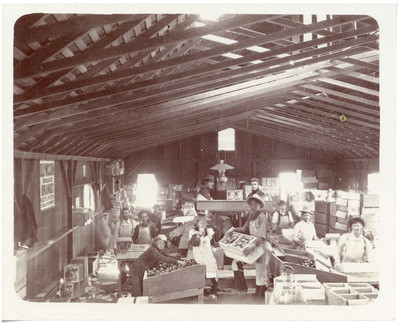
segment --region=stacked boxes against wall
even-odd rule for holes
[[[338,233],[342,234],[348,232],[348,226],[349,220],[353,217],[360,217],[360,194],[356,193],[342,193],[341,196],[336,199],[336,213],[330,217],[330,228],[329,233]]]
[[[314,220],[314,224],[316,231],[316,232],[319,237],[324,236],[325,236],[325,234],[330,232],[329,228],[330,218],[331,215],[335,215],[336,211],[336,204],[334,203],[330,203],[323,201],[316,201],[315,204]]]
[[[86,282],[85,281],[85,275],[84,262],[77,261],[80,263],[69,264],[64,267],[64,283],[66,288],[69,292],[70,295],[69,298],[74,299],[81,296],[85,293]]]
[[[315,175],[315,170],[302,170],[301,180],[303,184],[303,188],[306,189],[318,189],[318,180],[316,176]]]
[[[157,194],[156,200],[156,204],[160,206],[164,209],[165,209],[165,206],[168,195],[168,188],[159,188]]]
[[[366,235],[372,240],[376,240],[377,231],[376,231],[379,220],[379,194],[364,194],[362,200],[361,218],[362,218],[365,224],[364,231]]]
[[[173,209],[174,208],[176,207],[179,200],[182,196],[182,185],[169,184],[168,195],[168,200],[170,200],[172,202],[166,201],[167,205],[166,206],[166,210],[167,212],[171,205]]]

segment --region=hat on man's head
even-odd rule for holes
[[[256,194],[247,198],[247,204],[249,204],[251,200],[253,200],[258,203],[261,207],[262,208],[263,208],[265,204],[261,197],[258,195]]]
[[[209,175],[206,175],[204,179],[209,180],[210,180],[214,181],[215,179],[215,177],[211,174],[207,174]]]
[[[349,228],[351,228],[353,224],[358,223],[360,223],[364,228],[365,226],[365,222],[359,217],[354,217],[350,219],[349,222]]]
[[[314,213],[308,208],[310,207],[304,206],[302,210],[300,210],[300,211],[302,215],[304,214],[308,214],[312,215]]]
[[[196,222],[201,220],[205,220],[205,221],[209,222],[210,220],[208,216],[208,210],[200,210],[197,212],[197,216],[194,219]]]
[[[254,177],[255,178],[251,178],[250,180],[250,184],[252,182],[254,182],[260,183],[260,180],[259,179]]]
[[[168,239],[167,238],[164,234],[159,234],[161,235],[156,236],[153,241],[156,242],[160,240],[167,242]]]

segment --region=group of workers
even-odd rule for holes
[[[215,254],[218,243],[215,239],[215,229],[210,223],[210,219],[207,212],[196,212],[194,200],[187,199],[182,202],[182,215],[194,215],[194,220],[192,225],[181,231],[179,246],[181,257],[171,257],[164,252],[168,240],[150,219],[152,215],[148,210],[139,212],[141,224],[132,225],[123,208],[121,221],[117,227],[119,231],[131,236],[133,243],[142,244],[151,244],[150,248],[140,256],[133,266],[131,272],[133,279],[133,296],[142,296],[142,283],[145,270],[155,267],[159,262],[174,263],[182,262],[182,257],[194,259],[198,263],[206,266],[206,277],[211,279],[212,285],[212,294],[223,290],[218,287],[218,269]],[[255,262],[256,282],[255,301],[263,304],[265,292],[270,282],[271,277],[267,267],[273,250],[268,237],[268,232],[281,233],[283,229],[293,229],[293,242],[299,247],[304,247],[307,240],[318,240],[312,218],[313,218],[312,199],[307,197],[309,204],[305,204],[301,212],[301,220],[296,222],[285,201],[279,201],[277,210],[270,215],[264,209],[265,204],[264,200],[265,196],[259,187],[259,180],[251,178],[252,188],[246,199],[249,207],[245,224],[240,227],[231,227],[224,235],[229,235],[233,231],[250,235],[256,237],[255,242],[242,250],[245,256],[250,254],[257,248],[261,246],[263,253]],[[364,221],[357,217],[351,219],[349,223],[350,233],[343,234],[340,238],[335,259],[335,265],[345,262],[370,262],[371,244],[363,235]],[[247,287],[243,268],[245,263],[233,260],[232,265],[235,281],[235,290],[240,291],[247,291]],[[211,192],[215,180],[209,176],[202,183],[202,187],[198,193],[197,200],[212,199]]]

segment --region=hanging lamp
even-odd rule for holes
[[[221,183],[225,183],[227,182],[227,178],[225,174],[225,171],[234,169],[234,167],[224,163],[224,160],[220,160],[219,164],[216,165],[210,168],[212,170],[217,170],[219,174],[218,178],[216,179]]]

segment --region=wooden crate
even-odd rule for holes
[[[71,263],[74,264],[82,264],[83,268],[84,280],[86,286],[88,284],[89,272],[88,256],[79,256],[71,259]]]
[[[185,291],[191,291],[194,293],[199,290],[203,290],[205,285],[205,279],[206,269],[205,265],[196,265],[156,276],[148,277],[143,280],[143,296],[151,296],[152,302],[165,301],[170,299],[183,298],[178,296],[186,295],[182,297],[189,297]],[[189,296],[195,296],[194,294]]]
[[[329,305],[363,305],[368,303],[377,297],[378,292],[375,288],[368,284],[362,284],[346,283],[342,284],[328,283],[324,283],[323,285],[325,289],[325,294]]]
[[[336,213],[337,208],[336,203],[329,203],[329,214],[331,214],[331,215]]]
[[[308,183],[306,184],[313,183],[318,183],[318,179],[315,177],[305,177],[305,176],[303,177],[302,175],[301,182],[305,184]]]
[[[347,218],[347,212],[342,212],[344,211],[337,210],[335,216],[338,217],[343,218]]]
[[[336,207],[340,205],[341,206],[347,206],[348,204],[348,199],[342,198],[337,198],[336,201]]]
[[[329,214],[327,213],[316,212],[318,211],[314,212],[314,222],[316,223],[323,224],[326,225],[329,218]]]
[[[363,207],[379,208],[379,194],[364,194],[363,197]]]
[[[64,266],[64,279],[65,283],[77,283],[83,281],[84,281],[84,271],[83,264],[81,263],[76,263],[74,264],[69,264]]]
[[[326,224],[314,223],[315,228],[317,235],[322,236],[324,236],[327,232],[327,228]]]
[[[316,212],[325,213],[325,214],[329,213],[329,203],[322,201],[315,201],[315,210]]]
[[[250,264],[252,264],[265,252],[261,246],[256,247],[249,255],[245,256],[243,253],[243,249],[250,246],[255,243],[256,237],[244,234],[240,234],[239,238],[237,238],[234,242],[230,244],[226,244],[225,241],[227,237],[224,237],[219,243],[224,252],[227,257]],[[234,245],[244,238],[250,239],[250,241],[245,248],[241,248]]]
[[[347,231],[348,226],[347,224],[339,223],[341,222],[336,222],[334,228],[336,230]]]

